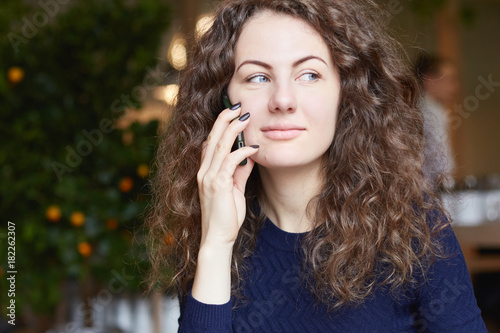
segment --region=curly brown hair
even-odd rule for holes
[[[270,11],[290,15],[308,22],[322,37],[328,47],[341,79],[341,93],[335,137],[324,158],[324,184],[321,192],[314,200],[314,227],[303,240],[304,274],[318,300],[333,308],[348,303],[359,303],[371,294],[377,285],[390,285],[394,290],[412,283],[414,274],[425,272],[426,267],[439,251],[439,245],[433,236],[446,222],[444,214],[430,225],[426,218],[436,206],[441,209],[440,200],[425,183],[421,168],[423,118],[416,105],[419,94],[415,78],[402,58],[399,44],[387,34],[380,10],[372,1],[342,0],[225,0],[218,7],[212,27],[196,41],[186,70],[181,75],[177,106],[160,138],[156,162],[156,174],[153,180],[153,199],[147,224],[149,230],[151,269],[150,285],[165,284],[166,267],[175,267],[174,283],[181,297],[186,295],[194,278],[201,235],[201,216],[196,175],[199,168],[202,147],[218,114],[224,108],[220,97],[234,73],[234,47],[245,22],[257,12]],[[245,259],[252,255],[256,243],[257,231],[264,218],[257,208],[261,196],[259,172],[255,167],[246,190],[248,212],[233,249],[232,268],[233,293],[237,293],[244,280]],[[174,239],[170,245],[165,242],[165,238]]]

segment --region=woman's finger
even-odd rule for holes
[[[255,163],[251,157],[258,152],[259,146],[250,146],[253,150],[250,155],[245,155],[247,159],[247,164],[242,166],[236,167],[233,178],[234,180],[234,187],[244,194],[247,182]]]
[[[204,149],[203,148],[201,159],[200,171],[202,174],[206,173],[211,164],[212,159],[216,148],[224,133],[227,129],[233,119],[240,116],[241,108],[240,109],[241,104],[239,103],[229,109],[226,109],[221,112],[217,118],[207,138]]]
[[[250,174],[254,164],[250,157],[257,153],[259,148],[258,146],[251,146],[238,149],[227,156],[221,165],[216,175],[208,174],[209,182],[220,185],[221,187],[226,188],[226,191],[231,191],[235,188],[243,194],[245,190],[246,182]],[[248,159],[247,165],[241,166],[240,164],[243,159]]]
[[[244,130],[247,126],[249,122],[250,113],[246,113],[237,119],[231,122],[231,123],[227,128],[220,139],[216,144],[212,154],[211,163],[208,172],[217,173],[225,160],[231,152],[231,149],[236,138],[238,134]],[[208,156],[206,156],[205,159],[206,161]]]

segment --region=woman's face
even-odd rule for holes
[[[340,93],[340,79],[327,47],[322,38],[314,28],[304,21],[290,16],[271,12],[262,12],[251,18],[244,26],[235,47],[235,72],[228,86],[228,95],[233,103],[242,102],[242,113],[251,112],[249,124],[244,132],[246,145],[260,145],[259,152],[251,158],[265,168],[280,168],[306,166],[319,163],[333,140]]]

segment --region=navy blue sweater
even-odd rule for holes
[[[301,258],[297,246],[303,234],[286,233],[267,220],[259,233],[256,250],[252,259],[252,271],[246,282],[244,292],[248,302],[233,309],[233,300],[224,305],[211,305],[200,303],[191,296],[181,305],[180,332],[212,332],[217,333],[236,332],[274,332],[299,333],[310,332],[320,333],[329,332],[399,332],[444,332],[463,333],[487,332],[476,303],[468,272],[459,245],[450,227],[443,234],[443,245],[449,256],[445,259],[440,259],[433,264],[425,281],[421,280],[418,288],[412,289],[396,297],[383,287],[378,288],[373,295],[362,304],[328,312],[324,305],[318,305],[313,296],[304,286],[300,277]]]

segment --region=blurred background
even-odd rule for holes
[[[148,199],[148,174],[155,150],[157,132],[167,118],[176,96],[178,74],[185,66],[190,43],[211,24],[211,18],[208,14],[217,1],[209,0],[3,0],[0,11],[0,112],[1,116],[0,175],[0,332],[109,332],[146,333],[175,332],[178,313],[177,301],[168,295],[146,294],[143,279],[148,266],[141,228]],[[453,72],[442,72],[437,78],[452,79],[453,93],[441,101],[453,166],[453,179],[443,197],[454,219],[453,225],[465,255],[480,306],[491,332],[498,332],[500,324],[500,68],[500,0],[378,0],[395,37],[403,44],[409,65],[422,55],[437,55],[453,67]]]

